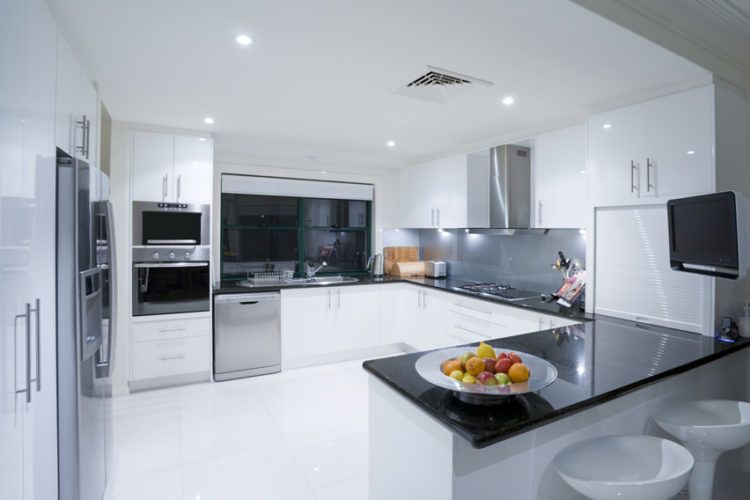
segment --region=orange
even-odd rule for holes
[[[484,360],[477,357],[471,357],[466,363],[466,373],[475,376],[485,370],[485,364]]]
[[[442,368],[443,373],[449,376],[452,372],[457,371],[462,371],[461,360],[452,359],[443,363]]]
[[[525,364],[521,363],[514,363],[508,371],[508,375],[513,383],[525,382],[529,379],[530,373],[529,368]]]

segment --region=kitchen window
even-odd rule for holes
[[[344,273],[351,274],[364,273],[367,261],[371,252],[371,201],[227,193],[222,193],[221,214],[221,276],[223,280],[244,279],[247,275],[262,272],[292,270],[298,275],[303,274],[305,262],[318,263],[325,261],[329,266],[319,274]]]

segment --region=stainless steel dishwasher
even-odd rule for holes
[[[214,318],[214,381],[222,381],[271,373],[280,371],[281,348],[280,343],[280,294],[276,292],[242,294],[223,294],[215,297]]]

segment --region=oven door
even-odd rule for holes
[[[149,262],[147,263],[135,263],[133,271],[133,316],[141,316],[210,311],[210,279],[208,262]]]

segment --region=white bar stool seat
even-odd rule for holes
[[[714,477],[716,462],[721,453],[746,446],[750,441],[750,403],[741,401],[721,400],[697,400],[678,404],[659,410],[654,417],[655,422],[668,433],[680,440],[693,455],[696,463],[689,482],[690,500],[708,500],[712,498]]]
[[[677,495],[687,482],[694,461],[689,451],[682,446],[669,440],[651,436],[629,435],[625,436],[607,436],[590,439],[576,443],[562,450],[553,461],[553,465],[565,482],[582,495],[597,500],[665,500]]]

